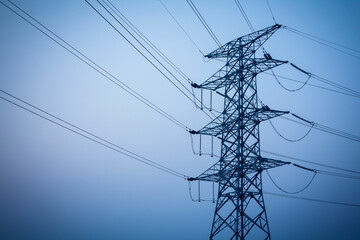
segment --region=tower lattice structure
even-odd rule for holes
[[[271,239],[263,195],[262,184],[262,174],[263,170],[281,166],[288,163],[282,161],[261,157],[260,148],[259,123],[289,112],[274,110],[263,104],[259,107],[258,101],[256,75],[288,62],[273,59],[269,54],[265,53],[263,58],[255,58],[255,52],[282,26],[276,25],[254,32],[236,39],[223,45],[206,56],[208,58],[219,58],[226,59],[226,64],[218,71],[203,83],[199,85],[194,83],[192,87],[214,91],[221,95],[224,99],[223,111],[207,125],[198,131],[190,131],[191,134],[199,134],[212,136],[221,140],[221,155],[219,161],[197,177],[188,179],[191,180],[218,182],[218,192],[215,211],[212,225],[210,239]]]

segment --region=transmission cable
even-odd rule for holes
[[[157,66],[141,51],[113,25],[108,19],[104,17],[105,16],[98,11],[88,0],[85,0],[91,8],[109,24],[118,34],[122,37],[140,54],[155,68],[171,83],[187,98],[192,102],[194,101],[181,89]],[[165,69],[170,73],[174,79],[178,81],[180,85],[181,85],[186,89],[187,89],[185,85],[178,79],[149,51],[132,33],[114,16],[99,0],[96,1],[114,18],[116,22],[117,22],[135,39],[152,57]]]
[[[235,2],[238,8],[242,14],[244,18],[252,32],[255,32],[254,28],[251,23],[242,6],[239,0],[235,0]]]
[[[325,90],[330,91],[341,94],[357,98],[360,98],[360,96],[349,93],[336,90],[328,88],[313,84],[309,83],[306,83],[306,85],[318,88]],[[304,82],[291,78],[279,75],[274,75],[278,78],[279,78],[295,82],[299,83],[304,84]],[[264,72],[263,72],[265,74],[274,76],[273,75],[272,73]]]
[[[277,24],[276,20],[273,13],[272,9],[268,1],[269,0],[266,0],[267,5],[272,16],[272,18],[275,24]]]
[[[115,6],[108,0],[103,0],[103,3],[109,7],[131,30],[135,32],[135,34],[141,38],[151,49],[155,52],[167,63],[181,76],[187,81],[191,84],[192,82],[188,76],[166,56],[163,52],[150,41],[130,20]]]
[[[266,172],[269,177],[269,178],[274,185],[281,191],[288,194],[296,194],[300,193],[304,191],[310,186],[314,179],[317,173],[315,170],[313,172],[312,170],[313,174],[313,175],[309,182],[302,188],[301,189],[297,191],[293,191],[293,192],[285,190],[278,185],[271,176],[267,169],[266,168]]]
[[[360,142],[360,136],[359,136],[341,131],[333,128],[331,128],[321,124],[313,122],[314,124],[313,128],[324,132],[351,140],[358,142]],[[301,122],[293,119],[288,118],[283,116],[279,116],[279,117],[305,126],[310,126],[308,125],[312,122],[306,120],[302,118],[299,119],[303,120]],[[291,114],[295,117],[299,118],[300,117],[295,114]],[[306,123],[303,122],[305,121]]]
[[[355,49],[351,48],[329,41],[301,31],[287,26],[283,26],[283,28],[289,31],[308,39],[323,45],[338,51],[343,53],[354,57],[360,59],[360,56],[348,52],[343,50],[343,49],[338,48],[331,45],[330,44],[344,48],[350,50],[354,52],[360,53],[360,51]]]
[[[161,3],[161,4],[165,9],[168,13],[173,19],[180,28],[185,34],[187,37],[197,49],[203,57],[204,55],[204,54],[195,42],[190,36],[187,32],[179,22],[170,11],[166,6],[161,0],[158,1]]]
[[[358,97],[360,97],[360,92],[346,87],[331,81],[325,78],[318,76],[314,74],[311,74],[312,77],[317,80],[332,86],[337,88],[354,95]]]
[[[160,108],[154,104],[120,80],[116,77],[100,66],[66,41],[47,27],[41,23],[20,7],[9,0],[9,2],[17,8],[50,33],[58,39],[51,36],[43,30],[11,8],[6,4],[1,1],[1,3],[10,10],[32,26],[46,36],[80,60],[103,76],[116,85],[149,107],[177,125],[183,129],[188,130],[189,128],[184,124]]]
[[[10,96],[19,101],[35,109],[42,113],[38,113],[26,107],[14,102],[14,101],[10,100],[3,96],[0,96],[1,99],[11,104],[50,122],[59,126],[78,135],[94,142],[112,150],[127,156],[133,159],[148,165],[161,171],[166,172],[180,178],[185,179],[189,178],[186,175],[155,162],[123,148],[88,131],[83,129],[60,118],[25,101],[3,90],[0,90],[2,92],[9,96]],[[58,120],[56,121],[52,119]],[[49,118],[52,117],[53,119]]]
[[[132,36],[149,54],[174,78],[186,91],[192,95],[193,99],[193,100],[185,94],[183,93],[186,97],[192,101],[195,105],[197,108],[197,102],[201,103],[203,107],[203,108],[199,108],[210,118],[213,119],[210,115],[206,113],[203,109],[204,108],[208,110],[209,110],[211,114],[215,117],[216,117],[207,106],[203,105],[201,101],[196,97],[192,91],[191,91],[167,68],[145,47],[124,25],[120,23],[120,22],[114,15],[110,13],[106,7],[97,0],[97,1],[114,19]],[[164,54],[155,46],[144,36],[145,38],[146,40],[142,39],[149,45],[153,46],[149,46],[162,57],[169,65],[173,64],[174,65],[166,56],[163,57]],[[193,83],[180,69],[175,66],[174,67],[178,69],[179,73],[180,72],[185,76],[183,76],[188,83],[191,84]],[[119,16],[115,10],[111,7],[103,0],[104,3],[118,16],[126,23],[126,21]],[[135,33],[137,33],[134,29],[130,27]],[[111,4],[109,0],[106,0],[113,6],[115,6]],[[147,39],[151,43],[146,42]],[[154,49],[156,49],[161,53],[159,53]],[[138,30],[135,26],[133,27],[137,30]],[[128,19],[127,22],[131,23]],[[121,14],[119,10],[118,12],[122,15],[124,14]],[[140,35],[143,35],[140,31]],[[113,26],[112,24],[109,25]],[[179,88],[178,89],[181,91]]]
[[[190,84],[194,83],[193,82],[186,74],[169,59],[166,55],[147,38],[130,20],[117,8],[108,0],[107,1],[103,0],[103,3],[112,10],[115,14],[117,16],[138,36],[155,52],[171,67]],[[191,92],[193,99],[194,105],[195,103],[196,108],[199,108],[196,102],[196,100],[198,100],[195,95],[192,86],[191,88]],[[186,88],[184,85],[182,86]]]
[[[284,136],[276,129],[271,120],[272,119],[268,119],[269,122],[272,127],[277,134],[282,138],[287,141],[292,142],[296,142],[300,141],[306,137],[307,137],[309,133],[310,133],[314,126],[314,123],[311,123],[311,126],[305,135],[297,139],[290,139]]]
[[[317,173],[330,176],[345,178],[351,179],[360,180],[360,176],[357,176],[345,174],[333,172],[320,170],[317,170]]]
[[[202,16],[200,12],[199,12],[197,8],[192,1],[193,0],[186,0],[188,4],[191,8],[202,24],[210,35],[211,37],[215,42],[218,46],[219,48],[222,45],[214,33],[209,26],[206,21]]]
[[[297,161],[302,162],[303,162],[319,166],[329,168],[338,170],[352,173],[359,174],[360,176],[360,171],[358,171],[342,168],[325,164],[318,163],[311,161],[298,158],[289,156],[287,155],[281,154],[266,150],[261,150],[261,152],[269,154],[280,157]]]
[[[336,205],[340,205],[354,207],[360,207],[360,204],[355,204],[339,202],[334,201],[324,200],[310,198],[297,196],[281,194],[279,193],[275,193],[271,192],[263,191],[264,194],[276,196],[282,197],[295,199],[309,201],[321,203],[324,203]]]
[[[171,83],[188,99],[193,103],[194,103],[192,99],[177,85],[157,66],[138,48],[123,34],[102,14],[87,0],[85,0],[91,8],[109,24],[113,29],[131,45],[137,52],[141,55],[156,69]],[[176,76],[157,59],[140,41],[122,24],[105,6],[98,0],[97,1],[115,20],[118,23],[140,44],[164,69],[182,86],[191,94],[191,92]],[[207,112],[203,111],[210,119],[213,119]]]
[[[290,63],[291,66],[301,72],[307,75],[308,77],[308,79],[304,82],[302,86],[297,89],[292,90],[287,88],[280,82],[275,74],[271,68],[272,74],[281,87],[283,87],[285,90],[293,92],[302,89],[308,82],[310,78],[312,78],[326,84],[339,89],[342,91],[343,91],[349,95],[360,98],[360,92],[357,91],[344,86],[334,82],[322,77],[316,75],[312,73],[306,71],[300,68],[294,64],[292,63]]]
[[[308,77],[306,81],[301,83],[303,84],[299,87],[295,89],[291,89],[283,85],[280,81],[277,76],[274,72],[273,69],[271,69],[272,73],[272,77],[273,75],[275,79],[280,86],[287,91],[292,92],[298,91],[305,87],[308,83],[308,82],[311,78],[311,75],[308,75]]]

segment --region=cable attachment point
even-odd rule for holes
[[[194,181],[198,179],[192,177],[188,177],[187,180],[188,181]]]
[[[198,134],[198,132],[194,130],[190,130],[189,133],[192,134]]]
[[[305,119],[293,113],[291,113],[293,116],[303,121],[308,123],[313,126],[315,125],[315,123],[311,121]]]
[[[316,169],[312,169],[305,167],[302,166],[297,164],[293,163],[293,166],[303,169],[309,171],[317,173],[317,170]]]
[[[199,85],[195,83],[191,83],[191,86],[195,88],[200,88],[200,86]]]
[[[273,59],[269,53],[264,53],[264,55],[265,59],[269,60],[273,60]]]
[[[271,111],[271,110],[267,105],[263,105],[262,108],[264,111]]]
[[[292,63],[290,63],[291,66],[300,71],[309,76],[313,75],[312,74],[300,68],[294,64]]]

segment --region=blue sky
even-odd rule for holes
[[[194,203],[189,198],[187,182],[142,164],[87,140],[0,100],[0,239],[208,239],[215,205],[211,203]],[[0,88],[37,106],[134,152],[191,176],[197,176],[217,160],[206,156],[199,157],[192,154],[188,133],[141,103],[67,52],[6,8],[0,5],[1,54]],[[83,1],[32,1],[16,0],[14,2],[103,67],[167,112],[193,129],[199,129],[210,120],[190,102],[108,25]],[[359,235],[359,209],[283,198],[266,195],[265,199],[270,227],[273,239],[356,239]],[[205,62],[197,50],[178,27],[157,0],[114,1],[114,4],[159,48],[195,82],[202,83],[222,66],[218,61]],[[356,1],[285,1],[269,0],[277,22],[356,49],[360,39],[360,3]],[[306,86],[300,92],[287,93],[267,74],[258,77],[259,97],[271,108],[291,111],[305,118],[359,136],[359,99]],[[281,29],[264,45],[273,58],[290,61],[308,71],[355,90],[360,89],[358,78],[359,59],[338,52]],[[302,141],[295,143],[286,142],[275,133],[267,122],[261,125],[261,148],[268,150],[325,164],[359,170],[359,143],[314,130]],[[233,1],[193,0],[222,44],[246,34],[250,31]],[[359,204],[359,181],[318,175],[311,186],[299,196]],[[216,46],[186,2],[163,0],[205,54],[213,51]],[[272,177],[283,187],[291,191],[299,189],[309,181],[312,174],[290,166],[271,170]],[[265,1],[241,1],[255,29],[271,26],[273,22]],[[298,138],[307,132],[307,128],[278,119],[272,121],[284,135],[290,138]],[[275,69],[277,73],[302,80],[307,78],[288,66]],[[278,192],[265,174],[264,190]],[[204,184],[202,191],[205,198],[211,196],[211,185]],[[289,87],[298,87],[290,82],[283,82]],[[319,84],[314,79],[309,82]],[[221,105],[220,98],[216,104]]]

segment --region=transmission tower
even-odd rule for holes
[[[262,171],[289,163],[260,156],[260,148],[259,123],[289,112],[273,110],[265,105],[258,106],[258,102],[256,76],[260,73],[288,62],[273,59],[269,54],[264,51],[264,58],[255,58],[255,52],[282,26],[278,24],[238,38],[220,47],[206,56],[208,58],[221,58],[226,59],[226,65],[200,85],[193,83],[192,87],[213,91],[221,95],[224,99],[224,107],[222,113],[199,131],[190,130],[191,134],[207,135],[221,139],[221,155],[219,161],[196,178],[189,178],[188,180],[218,182],[218,192],[215,211],[212,225],[210,239],[271,239],[262,190]]]

